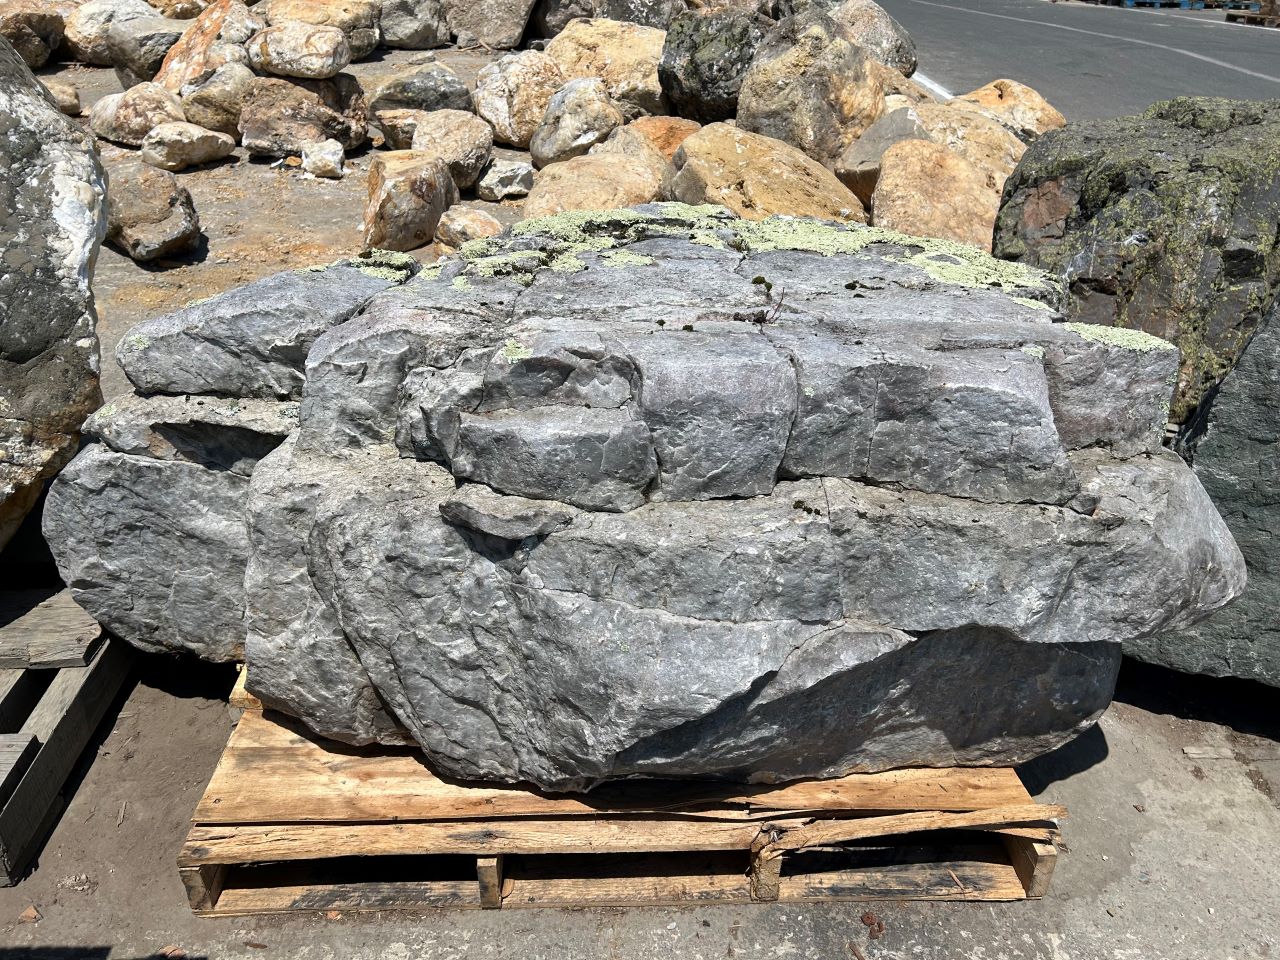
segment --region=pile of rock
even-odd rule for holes
[[[1016,763],[1055,747],[1094,721],[1109,701],[1123,643],[1190,625],[1241,592],[1243,560],[1192,471],[1160,445],[1178,351],[1148,334],[1061,322],[1059,289],[1041,273],[950,243],[918,240],[877,228],[786,218],[747,221],[709,207],[658,206],[530,220],[412,277],[413,259],[382,256],[279,275],[135,327],[117,353],[139,394],[104,408],[86,428],[94,439],[53,485],[44,528],[77,599],[114,632],[143,647],[180,647],[216,660],[245,655],[249,688],[265,702],[342,741],[415,742],[444,774],[581,790],[616,776],[725,777],[767,781],[906,766]]]
[[[1192,630],[1133,640],[1127,650],[1137,657],[1185,670],[1248,677],[1280,686],[1280,550],[1275,535],[1280,518],[1280,200],[1275,160],[1280,154],[1280,103],[1182,99],[1156,104],[1145,115],[1077,124],[1034,143],[1011,179],[997,225],[996,253],[1044,268],[1060,277],[1069,295],[1064,309],[1074,319],[1149,332],[1178,344],[1182,353],[1169,420],[1178,428],[1177,447],[1193,465],[1240,544],[1250,567],[1250,588],[1241,601]]]

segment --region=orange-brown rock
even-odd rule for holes
[[[1033,88],[1009,79],[998,79],[980,88],[956,98],[999,121],[1024,140],[1029,141],[1047,132],[1064,127],[1066,122],[1064,116]]]
[[[167,52],[154,81],[174,93],[179,93],[184,85],[205,79],[227,60],[220,51],[213,49],[222,42],[224,28],[245,25],[245,35],[237,41],[242,43],[252,31],[251,27],[263,25],[261,19],[253,16],[246,5],[239,0],[215,0],[195,20],[193,24]]]
[[[589,154],[544,167],[539,173],[522,211],[526,218],[550,215],[569,210],[594,210],[620,208],[653,201],[659,196],[661,181],[651,166],[633,157],[609,154]]]
[[[647,114],[666,113],[666,104],[658,73],[666,32],[656,28],[604,19],[582,19],[574,20],[546,46],[545,53],[558,64],[566,80],[577,78],[598,78],[603,80],[610,94],[629,120]]]
[[[894,144],[882,155],[880,176],[872,199],[872,216],[874,225],[912,235],[959,241],[990,252],[1001,191],[992,187],[989,173],[981,170],[963,156],[943,145],[925,140],[911,139]]]
[[[639,117],[625,128],[646,138],[666,159],[671,160],[678,149],[687,137],[701,129],[701,125],[694,121],[677,117],[658,116]]]

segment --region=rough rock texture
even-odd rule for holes
[[[441,215],[460,198],[448,161],[439,157],[410,150],[381,153],[371,163],[368,176],[368,194],[363,219],[365,248],[382,248],[399,251],[412,250],[432,242]]]
[[[276,274],[134,326],[117,346],[116,357],[131,383],[142,394],[211,394],[227,397],[298,399],[303,381],[303,366],[308,349],[320,334],[352,317],[372,296],[410,277],[417,268],[410,258],[382,254],[345,261],[326,267],[311,267]]]
[[[180,171],[188,167],[212,162],[230,156],[236,147],[234,138],[226,134],[212,131],[189,122],[168,122],[154,127],[143,140],[141,146],[141,159],[148,164],[169,171]]]
[[[136,84],[152,80],[158,73],[168,52],[192,25],[191,21],[159,17],[137,17],[111,20],[105,43],[108,58],[122,86],[127,89]]]
[[[603,19],[574,20],[557,36],[547,44],[545,53],[558,64],[565,78],[600,78],[604,81],[611,96],[629,120],[645,114],[660,114],[668,112],[658,73],[665,39],[665,31],[655,28]]]
[[[626,156],[593,153],[550,165],[540,170],[523,207],[525,217],[542,217],[573,210],[594,210],[645,203],[657,199],[662,188],[662,170],[644,161]]]
[[[242,45],[266,26],[265,21],[239,0],[215,0],[194,22],[168,51],[154,79],[171,92],[180,93],[186,86],[204,81],[226,62],[248,62],[249,55]]]
[[[456,248],[469,241],[497,236],[504,229],[503,224],[491,215],[481,210],[455,205],[445,212],[437,227],[436,238],[440,243]]]
[[[443,0],[448,25],[461,47],[480,44],[493,49],[511,49],[519,44],[532,9],[536,0]]]
[[[158,11],[144,0],[87,0],[68,15],[65,21],[64,41],[66,52],[75,59],[87,64],[99,66],[111,66],[112,62],[107,42],[109,29],[113,21],[142,18],[153,18],[159,15]]]
[[[869,207],[880,176],[883,155],[892,146],[905,140],[932,140],[913,108],[902,108],[885,114],[877,121],[837,159],[833,169],[838,178],[855,193],[865,206]]]
[[[372,53],[380,39],[379,20],[381,0],[266,0],[256,6],[255,11],[262,10],[271,25],[299,21],[316,25],[331,26],[341,29],[346,36],[352,60],[359,61]]]
[[[1189,672],[1249,678],[1280,687],[1280,560],[1274,536],[1280,520],[1280,337],[1280,307],[1273,307],[1269,319],[1260,327],[1214,395],[1202,405],[1179,442],[1179,450],[1189,461],[1241,548],[1248,567],[1249,586],[1240,600],[1189,630],[1136,639],[1126,644],[1125,652],[1137,658]]]
[[[0,38],[8,42],[29,67],[34,69],[44,66],[54,51],[62,44],[65,27],[63,15],[47,0],[4,0],[0,5]]]
[[[969,93],[958,96],[954,100],[989,116],[1003,124],[1022,140],[1029,143],[1047,132],[1065,127],[1066,121],[1062,114],[1031,87],[1009,79],[998,79]]]
[[[602,18],[666,29],[673,19],[689,7],[687,0],[538,0],[530,20],[530,29],[535,36],[546,38],[553,37],[564,29],[571,20],[578,18]]]
[[[248,67],[238,63],[228,63],[219,67],[205,80],[185,86],[181,92],[181,103],[187,120],[209,129],[227,134],[238,142],[240,138],[240,120],[243,103],[247,96],[255,76]]]
[[[789,144],[721,123],[711,124],[684,140],[674,156],[675,175],[665,186],[666,196],[690,204],[719,204],[746,218],[757,219],[779,214],[864,222],[866,218],[862,203],[830,171]]]
[[[253,36],[246,46],[254,70],[279,76],[318,79],[327,79],[335,76],[351,63],[351,51],[343,31],[335,27],[312,25],[299,22],[286,22],[268,27]]]
[[[611,98],[603,81],[596,79],[576,79],[570,81],[553,96],[543,120],[531,140],[530,152],[535,165],[539,168],[585,154],[595,145],[603,141],[617,128],[623,125],[624,117]]]
[[[190,193],[173,174],[127,156],[109,158],[106,165],[109,178],[107,242],[138,262],[147,262],[184,253],[195,248],[200,242],[200,222]]]
[[[831,164],[884,113],[884,90],[877,74],[867,69],[867,55],[838,23],[817,9],[782,20],[764,36],[742,83],[738,101],[738,123],[744,130],[787,142],[821,163]]]
[[[535,172],[531,164],[517,161],[494,159],[486,167],[476,185],[477,196],[481,199],[493,202],[526,196],[533,187]]]
[[[96,318],[90,280],[106,225],[105,206],[106,183],[89,134],[61,114],[11,46],[0,39],[0,265],[0,404],[0,549],[5,545],[40,494],[45,480],[65,464],[77,448],[80,423],[100,402]]]
[[[424,50],[447,45],[450,40],[450,31],[446,17],[444,0],[383,0],[380,21],[383,45],[393,48]]]
[[[368,136],[368,112],[362,90],[357,80],[347,73],[328,80],[289,80],[259,77],[250,82],[242,103],[239,124],[242,143],[253,155],[282,156],[301,153],[303,143],[335,138],[347,149],[354,149],[364,144]]]
[[[104,96],[90,110],[89,124],[93,132],[104,139],[134,147],[140,146],[150,131],[159,124],[186,120],[185,112],[178,98],[167,90],[157,84],[146,82],[132,86],[123,93]]]
[[[761,19],[750,9],[728,7],[687,12],[676,17],[667,29],[659,70],[662,89],[674,111],[682,116],[704,123],[733,119],[737,114],[739,90],[764,33]]]
[[[73,84],[48,78],[44,78],[42,83],[53,98],[60,112],[65,115],[74,117],[79,116],[82,111],[82,107],[78,90]]]
[[[332,179],[340,179],[344,174],[345,152],[341,143],[331,139],[303,144],[301,158],[304,171],[313,176]]]
[[[447,109],[468,111],[472,109],[471,92],[453,70],[441,64],[428,64],[391,78],[377,89],[370,102],[370,111],[376,114],[389,109],[410,109],[428,111]]]
[[[881,167],[871,202],[872,220],[878,226],[917,236],[952,240],[972,245],[986,252],[991,251],[992,235],[1000,201],[999,191],[992,186],[988,172],[972,163],[958,152],[928,140],[908,139],[890,146],[879,159]]]
[[[1183,355],[1171,419],[1181,424],[1230,369],[1274,301],[1280,282],[1280,179],[1276,175],[1280,146],[1280,101],[1240,102],[1206,99],[1180,99],[1157,104],[1142,116],[1078,123],[1033,142],[1008,184],[996,228],[995,254],[1037,265],[1063,278],[1071,296],[1067,310],[1075,319],[1144,330],[1178,343]]]
[[[357,743],[411,739],[443,774],[577,789],[626,776],[724,777],[765,781],[915,765],[1012,764],[1056,747],[1095,720],[1111,696],[1121,643],[1194,623],[1241,592],[1243,560],[1191,470],[1159,446],[1175,351],[1159,339],[1064,323],[1052,306],[1061,293],[1038,273],[947,244],[787,218],[745,222],[709,207],[659,206],[527,221],[379,294],[309,347],[296,434],[253,465],[240,516],[250,557],[222,604],[242,582],[245,625],[225,638],[244,641],[250,691],[325,735]],[[157,489],[131,480],[138,463],[172,463],[127,425],[97,433],[130,453],[91,447],[76,462],[87,476],[121,475],[95,505],[91,480],[53,504],[64,569],[150,550],[170,560],[159,581],[198,579],[218,550],[174,558],[147,540],[171,534],[167,518],[119,544],[77,518],[123,516],[122,491]],[[134,570],[95,568],[89,610],[126,605]]]
[[[909,77],[915,72],[917,65],[917,54],[915,45],[907,31],[879,5],[871,0],[843,0],[829,10],[829,16],[844,27],[855,42],[877,61]]]
[[[526,149],[534,133],[541,122],[552,97],[563,84],[565,77],[557,62],[539,51],[524,51],[506,55],[480,70],[474,95],[474,107],[477,114],[492,124],[496,142]]]
[[[468,190],[473,187],[490,159],[493,145],[493,133],[490,125],[470,111],[438,110],[424,114],[415,125],[415,130],[411,142],[411,150],[425,157],[437,157],[444,160],[459,190]]]

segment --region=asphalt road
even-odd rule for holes
[[[1202,95],[1246,99],[1280,98],[1280,29],[1226,24],[1223,11],[1109,7],[1071,0],[878,0],[914,37],[920,53],[920,73],[954,93],[965,92],[1003,76],[1035,86],[1071,120],[1134,114],[1156,101],[1182,95]]]

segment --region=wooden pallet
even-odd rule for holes
[[[96,644],[88,664],[58,668],[0,669],[0,886],[12,886],[21,878],[66,804],[65,784],[107,709],[122,686],[131,661],[126,647],[117,640]]]
[[[298,911],[413,909],[440,907],[615,906],[698,902],[817,901],[851,899],[1016,900],[1043,896],[1054,868],[1060,807],[1035,803],[1011,768],[917,769],[774,786],[640,781],[609,785],[585,795],[551,795],[513,787],[451,783],[438,778],[409,750],[351,748],[314,738],[288,719],[256,711],[249,702],[198,805],[178,865],[193,911],[207,917]]]

